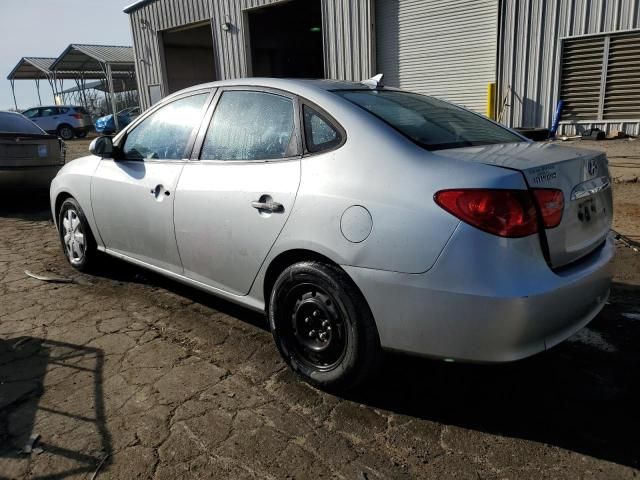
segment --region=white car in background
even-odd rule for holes
[[[56,134],[65,140],[71,140],[75,136],[79,138],[85,137],[89,131],[93,130],[93,124],[91,116],[85,108],[80,106],[63,105],[61,106],[46,106],[31,108],[21,113],[35,123],[42,129],[49,133]]]

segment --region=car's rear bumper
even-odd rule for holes
[[[14,167],[0,167],[0,187],[7,189],[48,189],[52,180],[57,174],[60,169],[63,165],[48,165],[44,166]]]
[[[599,313],[608,298],[614,252],[613,238],[609,237],[603,246],[578,263],[560,272],[553,272],[544,261],[538,246],[528,239],[481,241],[486,234],[467,231],[468,236],[457,232],[441,257],[428,273],[417,275],[378,271],[345,266],[346,270],[360,288],[372,309],[383,347],[427,356],[474,362],[506,362],[526,357],[556,345],[583,327]],[[482,250],[492,242],[499,246]],[[472,228],[464,225],[458,229],[468,230]]]
[[[84,132],[88,133],[93,131],[94,130],[94,126],[90,124],[88,125],[78,126],[73,128],[74,132],[76,133],[80,133]]]

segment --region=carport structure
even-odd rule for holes
[[[114,79],[135,79],[135,66],[133,48],[128,46],[93,45],[81,44],[70,44],[56,60],[52,63],[51,68],[54,76],[54,80],[60,77],[59,72],[66,72],[71,71],[76,72],[76,82],[83,91],[86,87],[86,79],[105,79],[109,95],[112,113],[117,111]],[[117,115],[113,115],[117,131],[119,128]]]
[[[35,80],[36,87],[38,95],[39,104],[42,105],[40,90],[40,80],[47,80],[51,87],[54,98],[56,94],[56,87],[51,66],[56,59],[51,57],[23,57],[8,75],[7,78],[10,82],[16,111],[18,108],[15,93],[15,80]]]

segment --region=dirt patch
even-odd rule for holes
[[[322,393],[297,380],[280,360],[263,317],[110,258],[94,275],[77,274],[65,261],[47,210],[47,199],[13,199],[0,205],[0,478],[89,478],[99,468],[98,478],[124,479],[139,478],[312,478],[371,479],[454,478],[484,479],[569,478],[638,479],[640,460],[638,408],[640,359],[640,255],[621,244],[617,245],[616,276],[609,304],[584,332],[546,353],[514,364],[495,366],[451,364],[390,354],[379,377],[365,388],[343,397]],[[637,185],[615,185],[616,229],[637,232]],[[72,284],[45,283],[26,276],[24,270],[72,278]],[[23,451],[32,435],[39,435],[30,454]],[[70,142],[79,150],[86,140]]]

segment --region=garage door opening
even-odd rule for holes
[[[324,78],[323,40],[321,0],[293,0],[272,6],[247,11],[250,39],[251,72],[253,76],[307,78]]]
[[[171,93],[190,86],[215,80],[214,55],[212,33],[210,23],[162,32],[162,40],[164,55],[164,62],[167,93]]]

